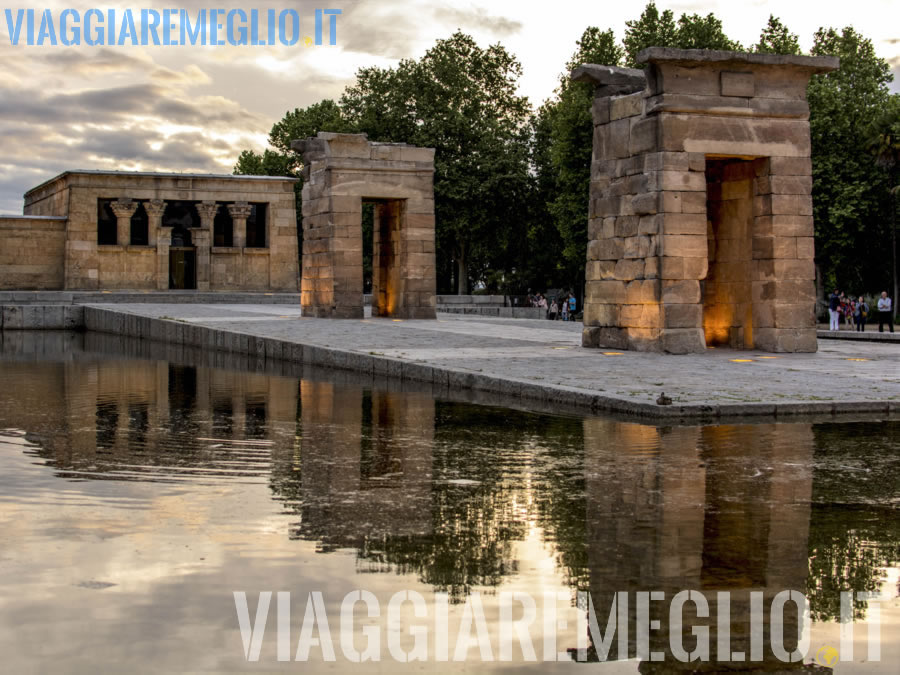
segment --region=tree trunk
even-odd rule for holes
[[[464,243],[460,243],[456,251],[457,273],[457,295],[468,295],[468,290],[467,259],[466,254],[466,248]]]
[[[892,244],[892,275],[893,285],[892,308],[893,312],[892,319],[892,323],[896,322],[898,298],[898,285],[897,262],[897,250],[896,235],[897,231],[896,222],[896,207],[897,195],[891,195],[891,200],[890,204],[891,208]]]
[[[467,262],[463,254],[457,257],[458,295],[468,295]]]

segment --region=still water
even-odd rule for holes
[[[808,597],[812,626],[799,632],[793,603],[783,612],[785,649],[807,640],[807,660],[831,661],[836,672],[896,672],[900,649],[900,421],[878,421],[661,427],[605,417],[583,417],[465,400],[465,394],[203,353],[100,335],[0,333],[0,670],[7,672],[205,672],[278,670],[378,672],[517,669],[524,671],[675,672],[724,670],[722,663],[681,663],[671,649],[668,603],[680,590],[698,591],[709,600],[712,659],[724,630],[730,630],[730,650],[751,653],[749,592],[764,597],[762,660],[725,664],[732,669],[758,672],[789,668],[772,653],[770,603],[781,590],[796,590]],[[295,658],[312,592],[320,592],[336,660],[326,663],[320,646],[311,646],[306,663],[280,663],[275,594],[256,662],[247,662],[234,591],[245,592],[252,624],[261,591],[290,592],[283,657]],[[584,643],[597,658],[581,624],[587,596],[605,630],[614,596],[631,598],[619,620],[632,626],[624,642],[612,640],[606,664],[577,665],[567,654]],[[539,617],[528,628],[538,663],[524,663],[520,640],[513,640],[512,662],[503,661],[502,598],[513,592],[533,596]],[[367,617],[365,604],[356,604],[349,654],[363,650],[370,634],[380,646],[380,662],[350,663],[340,629],[342,600],[355,589],[371,592],[381,614]],[[878,599],[854,603],[853,660],[833,662],[840,639],[841,590],[877,592]],[[663,592],[649,613],[663,623],[643,638],[659,659],[639,658],[638,592]],[[400,664],[392,657],[388,640],[412,650],[414,625],[428,627],[428,662]],[[480,608],[489,646],[461,639],[465,661],[455,662],[458,631]],[[422,595],[426,618],[415,616],[410,604],[387,620],[388,601],[402,590]],[[447,662],[436,661],[441,607],[450,626]],[[880,619],[880,655],[869,650],[868,630]],[[730,615],[716,605],[718,592],[730,593]],[[558,651],[566,662],[540,662]],[[525,618],[524,605],[516,604],[513,619]]]

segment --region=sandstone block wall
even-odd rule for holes
[[[293,145],[304,157],[303,216],[303,247],[301,293],[304,313],[316,317],[359,318],[363,317],[363,270],[362,203],[371,201],[377,205],[373,254],[373,315],[400,318],[435,318],[436,287],[434,197],[433,190],[434,150],[406,145],[369,142],[364,134],[337,134],[320,132],[317,137],[295,141]]]
[[[572,78],[596,85],[588,237],[583,344],[588,346],[687,353],[701,351],[714,344],[778,351],[816,351],[810,147],[805,85],[812,74],[837,68],[837,59],[652,48],[640,53],[647,71],[587,65],[575,69]]]
[[[0,290],[61,290],[63,286],[63,268],[65,244],[65,218],[53,216],[0,216]]]
[[[197,258],[197,285],[199,290],[251,290],[296,291],[299,283],[296,214],[292,178],[84,171],[65,173],[29,191],[25,197],[25,213],[31,215],[52,215],[66,217],[64,261],[59,264],[65,280],[59,288],[85,290],[143,289],[168,290],[170,228],[158,227],[159,218],[150,217],[149,246],[135,246],[126,241],[111,245],[98,245],[97,234],[97,199],[120,199],[143,203],[146,209],[154,200],[162,210],[167,200],[266,203],[266,248],[249,248],[244,246],[216,247],[212,245],[212,220],[205,220],[202,227],[191,230]]]

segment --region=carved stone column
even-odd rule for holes
[[[227,206],[232,219],[233,225],[233,247],[242,248],[246,246],[246,223],[251,213],[251,207],[249,203],[245,201],[239,201]]]
[[[251,207],[249,203],[245,201],[239,201],[227,206],[232,219],[232,246],[238,249],[235,260],[234,268],[234,284],[236,288],[243,288],[245,278],[243,249],[246,247],[246,236],[247,220],[251,213]]]
[[[157,270],[156,277],[158,290],[167,290],[169,286],[169,256],[171,240],[171,232],[162,228],[161,220],[167,203],[159,199],[153,199],[143,204],[148,216],[148,245],[156,247],[157,254]]]
[[[144,207],[148,218],[148,246],[156,246],[160,232],[162,217],[166,206],[166,202],[160,199],[153,199],[144,203]]]
[[[218,206],[215,201],[204,201],[196,206],[201,220],[201,228],[192,234],[196,248],[196,282],[197,290],[208,291],[210,286],[211,253],[210,248],[215,216],[218,210]]]
[[[117,219],[117,244],[121,246],[129,245],[130,241],[130,234],[131,218],[140,204],[128,198],[111,201],[111,208]]]

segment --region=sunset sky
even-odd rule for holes
[[[97,4],[51,1],[41,5],[23,3],[13,7],[51,9],[57,19],[64,9],[100,9],[183,8],[195,13],[199,8],[298,9],[303,36],[312,35],[315,7],[340,9],[336,46],[254,46],[64,47],[11,45],[5,16],[0,15],[0,213],[21,213],[23,192],[66,169],[93,169],[229,173],[241,148],[263,149],[270,126],[288,110],[338,96],[360,66],[394,66],[400,58],[419,58],[434,42],[458,29],[473,35],[481,45],[500,42],[519,58],[525,70],[520,89],[536,105],[552,94],[565,63],[586,26],[612,28],[621,39],[626,20],[638,17],[646,1],[540,3],[506,0],[467,2],[419,0],[330,0],[326,2],[255,3],[157,2]],[[661,2],[657,6],[680,13],[714,13],[723,20],[725,33],[747,46],[756,41],[771,12],[800,36],[802,49],[808,50],[818,26],[852,26],[873,40],[878,54],[889,61],[896,78],[891,90],[900,92],[900,7],[896,0],[873,0],[805,2],[759,0]]]

